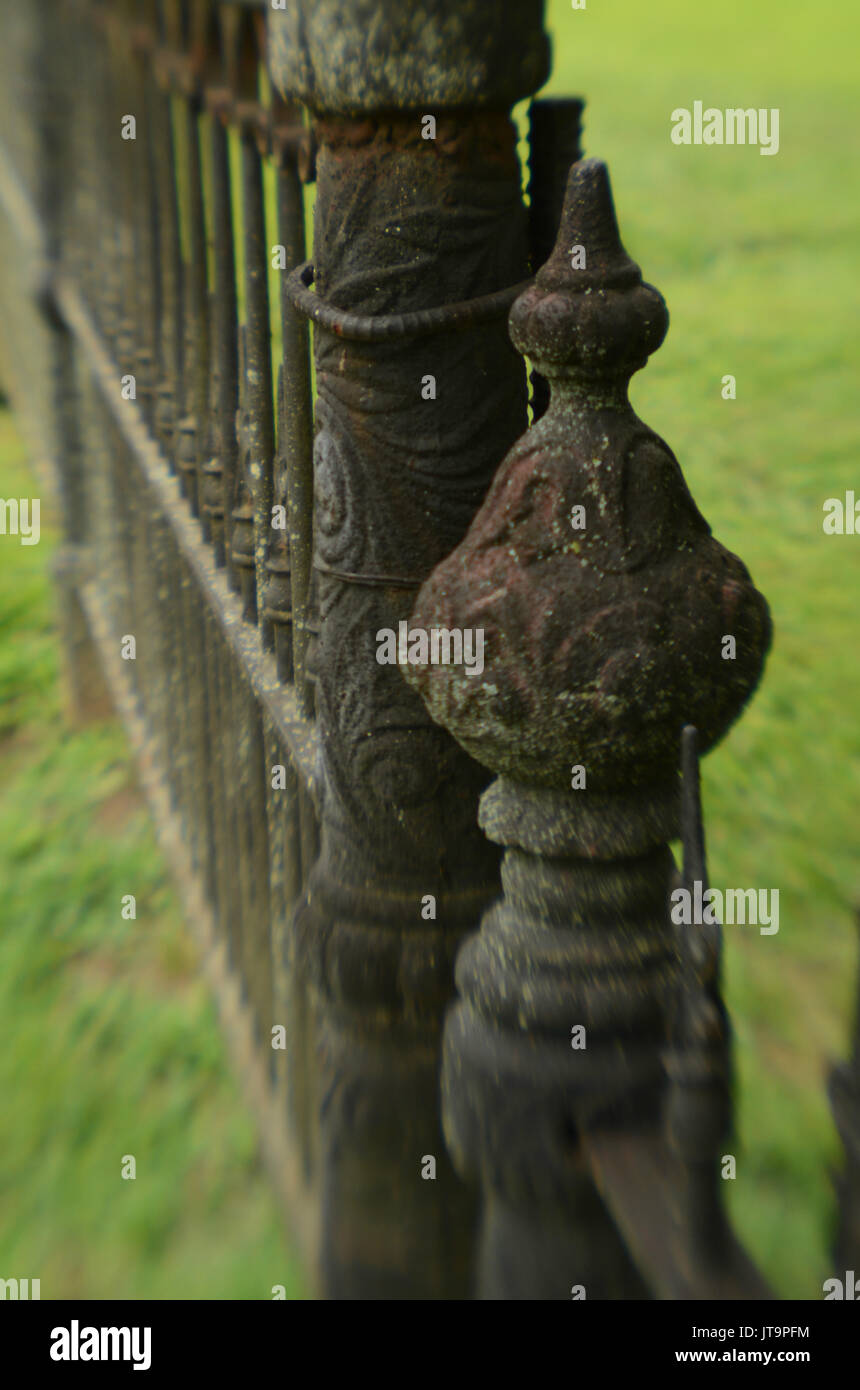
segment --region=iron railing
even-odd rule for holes
[[[329,1297],[643,1297],[772,1297],[725,1222],[718,1170],[731,1125],[729,1031],[719,992],[719,929],[672,935],[666,901],[672,885],[705,883],[696,744],[719,738],[757,683],[769,638],[768,612],[741,563],[712,541],[668,448],[629,411],[625,383],[663,339],[666,308],[620,245],[605,167],[580,158],[580,100],[531,101],[529,210],[523,203],[511,104],[537,91],[549,67],[539,3],[434,0],[418,12],[395,1],[291,0],[285,7],[217,0],[49,0],[3,7],[0,22],[0,371],[62,514],[65,539],[56,568],[72,697],[85,715],[101,672],[122,716],[258,1122],[269,1168],[316,1286]],[[488,663],[480,680],[450,665],[379,661],[380,634],[419,630],[486,630]],[[858,1264],[858,1048],[833,1085],[848,1154],[839,1258]],[[729,677],[713,648],[728,624],[741,645]],[[306,189],[316,182],[313,261],[305,247]],[[580,502],[594,509],[580,539],[569,518]],[[667,842],[683,832],[683,878],[677,876]]]

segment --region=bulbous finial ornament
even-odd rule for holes
[[[704,753],[722,737],[756,688],[772,634],[768,608],[741,561],[712,538],[669,446],[636,416],[627,397],[628,380],[662,342],[669,322],[660,292],[645,283],[620,241],[606,165],[590,158],[572,166],[556,248],[531,287],[514,302],[509,319],[512,342],[550,382],[551,400],[546,414],[512,447],[461,545],[433,571],[419,593],[410,626],[484,631],[484,668],[480,677],[463,665],[403,665],[403,674],[420,692],[431,714],[482,764],[521,783],[569,790],[572,765],[585,767],[589,791],[610,792],[668,780],[678,770],[680,729],[695,723]]]

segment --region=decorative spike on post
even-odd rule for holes
[[[465,539],[425,582],[412,615],[412,631],[455,630],[484,650],[483,671],[457,664],[401,664],[435,718],[477,759],[501,775],[482,796],[480,822],[491,839],[505,845],[503,896],[459,953],[457,977],[460,999],[447,1018],[443,1087],[446,1133],[456,1166],[484,1183],[483,1294],[492,1297],[568,1297],[571,1284],[585,1285],[588,1298],[636,1296],[643,1288],[590,1182],[578,1143],[585,1128],[656,1123],[665,1087],[662,1060],[676,994],[678,963],[666,905],[675,867],[667,843],[679,830],[679,733],[693,721],[706,751],[726,732],[759,681],[771,633],[768,609],[742,562],[713,539],[668,445],[638,419],[628,401],[628,381],[665,338],[667,306],[621,245],[606,166],[588,158],[570,170],[558,241],[536,280],[513,304],[509,321],[513,344],[551,384],[547,413],[510,449]]]

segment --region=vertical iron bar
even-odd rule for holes
[[[265,604],[266,563],[271,520],[274,444],[273,393],[268,286],[268,258],[265,240],[265,222],[261,151],[260,109],[254,101],[237,107],[241,131],[245,282],[245,360],[248,462],[252,511],[252,574],[255,584],[253,612],[262,614]],[[265,648],[273,646],[272,625],[263,617],[261,634]]]
[[[546,262],[553,248],[561,216],[569,168],[583,156],[580,145],[584,104],[581,99],[565,97],[535,98],[529,105],[529,233],[531,265],[534,273]],[[533,369],[530,375],[532,390],[531,403],[532,423],[536,423],[545,412],[549,402],[549,388],[546,378]]]
[[[155,428],[154,412],[158,353],[159,293],[157,228],[154,219],[154,191],[152,138],[147,97],[146,65],[151,46],[151,36],[147,30],[138,28],[132,34],[133,59],[130,66],[129,109],[125,114],[134,116],[136,121],[136,138],[123,141],[129,162],[133,164],[135,248],[134,262],[138,288],[136,308],[136,342],[133,371],[136,379],[136,398],[151,429]]]
[[[307,322],[287,298],[283,277],[281,303],[283,370],[282,380],[283,398],[282,433],[278,441],[285,472],[289,577],[292,615],[290,653],[279,652],[279,661],[284,671],[291,668],[300,708],[309,717],[313,712],[313,695],[306,668],[308,607],[312,556],[313,472],[310,342]],[[284,246],[288,266],[301,263],[305,255],[304,202],[295,157],[282,152],[277,169],[279,235]],[[288,637],[286,630],[280,640],[286,649]]]
[[[186,290],[185,416],[181,422],[178,460],[193,515],[200,515],[200,470],[203,464],[208,376],[208,315],[205,220],[200,149],[200,99],[196,89],[186,94],[183,104],[185,123],[185,162],[184,179],[187,199],[188,257],[183,273]]]
[[[156,429],[171,471],[176,471],[176,428],[183,397],[182,351],[183,343],[182,300],[182,265],[176,175],[176,156],[171,95],[162,53],[157,52],[149,86],[149,99],[155,146],[155,190],[159,231],[160,297],[159,380],[157,390]]]
[[[229,882],[232,871],[233,842],[228,828],[226,798],[230,791],[225,769],[227,758],[226,739],[229,735],[229,717],[225,709],[220,672],[221,650],[215,621],[206,606],[203,613],[203,647],[206,675],[207,705],[209,716],[209,762],[210,802],[212,811],[214,886],[213,905],[220,935],[231,961],[233,957],[230,887]]]
[[[237,450],[236,435],[236,412],[238,404],[238,337],[232,199],[225,101],[221,93],[212,105],[211,133],[212,147],[211,166],[215,277],[210,320],[215,363],[217,457],[207,465],[207,471],[216,470],[220,481],[220,528],[214,531],[216,561],[220,566],[226,564],[231,584],[236,588],[238,583],[231,558]]]

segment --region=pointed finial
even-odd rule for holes
[[[512,341],[519,351],[532,359],[547,378],[575,374],[629,378],[662,343],[668,328],[668,312],[663,298],[655,288],[643,282],[639,266],[627,254],[620,239],[607,166],[595,158],[577,162],[570,171],[558,237],[550,258],[537,275],[534,285],[518,298],[511,310],[509,322]]]
[[[433,716],[480,762],[518,781],[569,790],[572,764],[587,767],[588,789],[607,792],[668,782],[679,770],[679,727],[693,721],[706,752],[733,722],[758,682],[771,635],[768,609],[741,561],[716,542],[689,494],[677,461],[665,442],[636,417],[627,398],[626,381],[661,341],[669,318],[662,298],[642,277],[620,243],[606,168],[599,161],[585,160],[571,169],[559,238],[550,260],[510,312],[513,343],[551,383],[547,414],[510,450],[465,538],[422,586],[412,618],[417,627],[480,632],[484,644],[483,675],[452,665],[403,665],[403,674],[421,693]],[[724,634],[736,637],[736,660],[723,660]],[[569,254],[572,244],[584,247],[585,268],[575,269]]]

